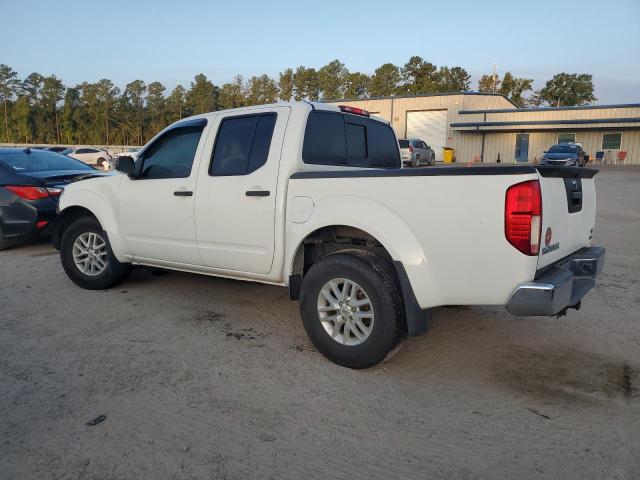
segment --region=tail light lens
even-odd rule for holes
[[[532,256],[537,255],[539,251],[542,221],[542,202],[539,181],[535,180],[520,183],[512,186],[507,190],[505,208],[505,234],[507,241],[522,253]]]
[[[62,192],[62,188],[50,188],[30,186],[5,186],[5,188],[21,198],[28,200],[36,200],[49,197],[58,197]]]
[[[411,145],[409,145],[409,149],[410,153],[413,153],[413,146]]]

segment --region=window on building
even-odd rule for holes
[[[367,167],[400,168],[400,161],[398,147],[393,131],[389,125],[370,119],[356,116],[330,112],[312,111],[308,117],[303,148],[303,161],[309,164]]]
[[[255,171],[265,164],[267,160],[276,119],[276,113],[224,118],[220,126],[212,158],[210,174],[216,176],[223,176],[246,175]]]
[[[614,133],[603,133],[602,140],[602,150],[612,150],[621,148],[622,132],[616,132]]]
[[[576,134],[574,133],[559,133],[558,135],[558,139],[557,143],[559,144],[568,143],[575,143],[576,139]]]

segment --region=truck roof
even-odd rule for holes
[[[303,109],[307,111],[315,110],[326,111],[339,112],[350,115],[355,115],[354,113],[343,111],[336,105],[319,102],[312,102],[304,100],[302,101],[298,101],[280,102],[269,104],[254,105],[230,109],[219,110],[184,118],[183,120],[199,118],[211,118],[221,113],[236,112],[240,114],[245,113],[249,113],[258,108],[278,107],[287,106],[294,110],[299,109]],[[373,115],[368,118],[388,125],[390,123],[379,116]]]

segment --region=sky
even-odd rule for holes
[[[557,72],[593,74],[599,104],[640,102],[640,0],[521,1],[414,1],[342,0],[306,1],[264,0],[206,1],[184,0],[127,1],[63,0],[52,1],[0,0],[0,62],[10,65],[22,78],[35,71],[44,75],[55,74],[67,85],[108,78],[121,88],[132,80],[161,81],[169,90],[179,84],[188,87],[195,74],[203,73],[218,86],[229,81],[238,73],[246,77],[266,73],[276,78],[280,70],[301,65],[318,68],[336,58],[344,62],[349,70],[370,73],[387,61],[400,66],[415,54],[437,65],[462,66],[472,75],[472,89],[476,91],[478,78],[496,65],[500,74],[509,71],[519,77],[533,78],[538,89]]]

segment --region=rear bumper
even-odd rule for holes
[[[577,307],[581,300],[595,284],[595,277],[603,268],[605,260],[605,249],[601,247],[586,247],[567,257],[551,265],[538,273],[533,281],[521,284],[514,291],[506,307],[511,314],[519,316],[552,316],[560,313],[567,308]]]

